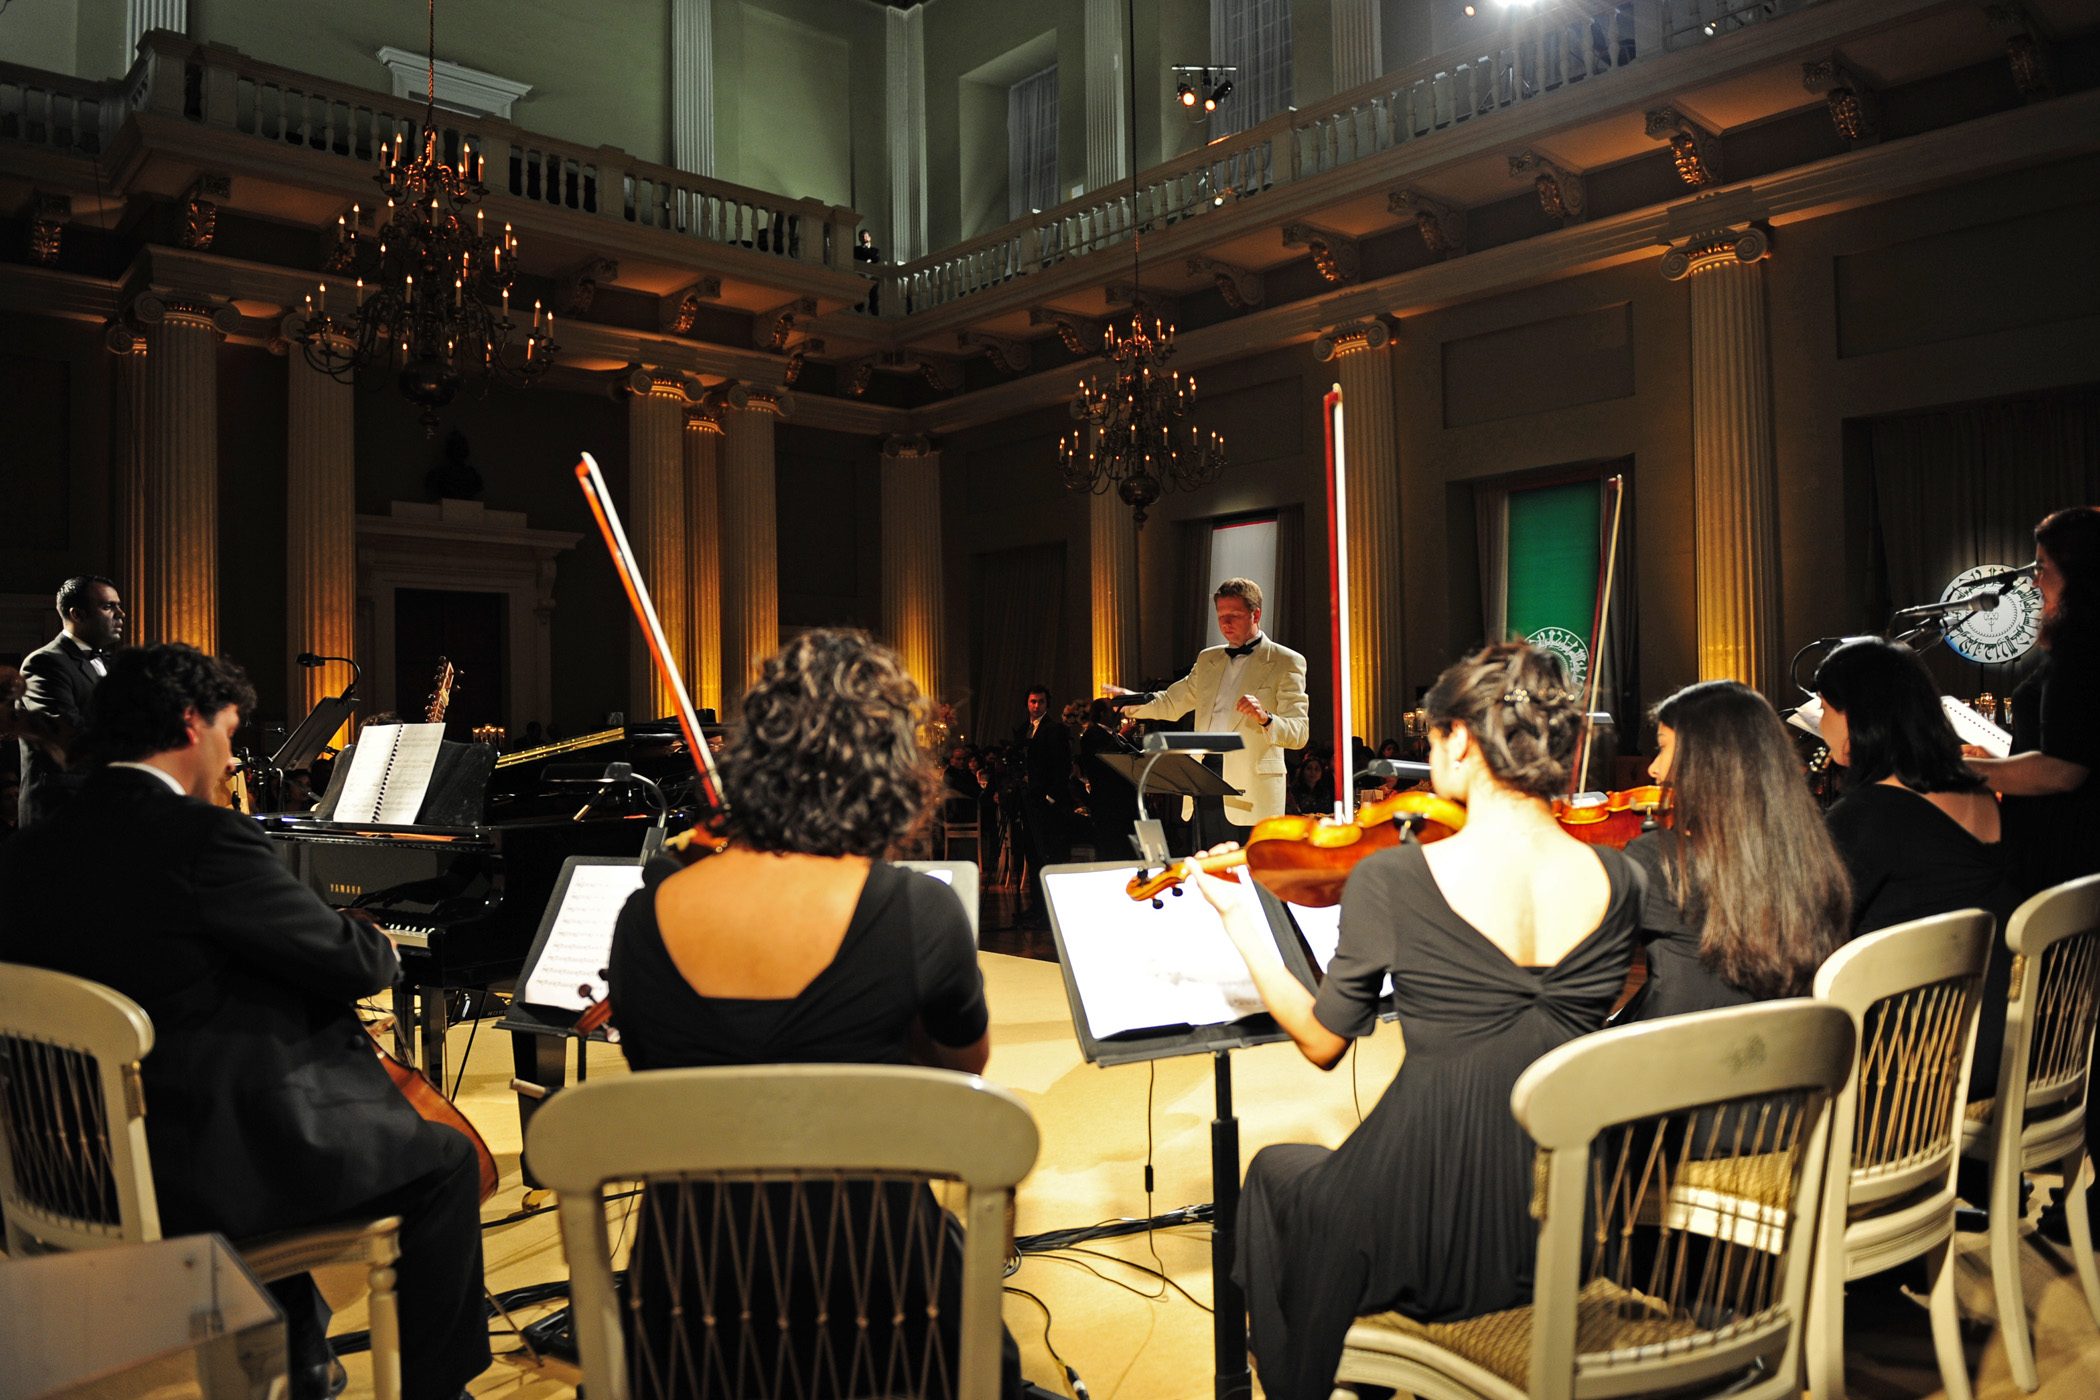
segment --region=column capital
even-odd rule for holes
[[[144,337],[121,318],[107,321],[104,326],[103,335],[105,347],[116,355],[145,354],[146,344]]]
[[[1771,239],[1768,231],[1756,224],[1739,228],[1721,229],[1697,235],[1671,246],[1661,259],[1659,270],[1666,281],[1681,281],[1700,271],[1719,266],[1755,263],[1771,255]]]
[[[684,429],[689,434],[708,436],[722,436],[724,431],[720,410],[712,407],[700,407],[688,411],[685,416]]]
[[[138,325],[151,326],[166,323],[188,324],[212,330],[222,338],[239,330],[242,319],[240,312],[230,304],[207,297],[148,291],[134,298],[128,309],[130,317]]]
[[[794,395],[784,389],[746,388],[744,392],[746,401],[741,405],[746,411],[767,413],[779,418],[787,418],[793,415],[795,407]]]
[[[684,403],[694,402],[699,397],[688,375],[680,371],[659,367],[637,367],[628,373],[623,382],[625,388],[634,396],[669,399]]]
[[[893,461],[922,459],[938,455],[940,448],[933,438],[923,433],[892,434],[884,439],[880,454],[887,460]]]
[[[1321,361],[1332,360],[1345,355],[1384,348],[1392,338],[1392,331],[1381,317],[1338,325],[1322,331],[1313,343],[1314,356]]]

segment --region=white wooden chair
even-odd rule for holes
[[[579,1085],[547,1100],[528,1125],[526,1152],[535,1175],[556,1191],[585,1387],[593,1400],[722,1395],[745,1399],[805,1393],[814,1374],[883,1380],[872,1392],[993,1400],[998,1395],[1006,1206],[1039,1149],[1035,1122],[1018,1098],[973,1076],[909,1066],[778,1065],[655,1071]],[[957,1356],[934,1344],[946,1220],[928,1209],[934,1180],[959,1181],[966,1191]],[[656,1250],[655,1271],[631,1265],[624,1300],[616,1289],[602,1188],[631,1180],[651,1184],[636,1251]],[[825,1300],[846,1275],[857,1281],[851,1316],[789,1316],[788,1295]],[[907,1295],[926,1324],[925,1342],[902,1348]],[[683,1325],[650,1326],[658,1312],[685,1319]]]
[[[1339,1397],[1367,1383],[1434,1400],[1563,1400],[1690,1391],[1754,1400],[1799,1396],[1801,1335],[1833,1101],[1850,1072],[1855,1042],[1849,1017],[1834,1007],[1792,1000],[1646,1022],[1587,1035],[1541,1057],[1519,1078],[1511,1097],[1513,1113],[1539,1147],[1533,1211],[1539,1222],[1533,1305],[1455,1323],[1424,1325],[1392,1313],[1360,1318],[1348,1334],[1336,1382]]]
[[[1929,1262],[1931,1331],[1948,1400],[1969,1400],[1971,1389],[1959,1333],[1953,1241],[1957,1203],[1955,1179],[1981,993],[1996,920],[1983,910],[1967,910],[1890,927],[1847,943],[1822,966],[1814,983],[1814,997],[1844,1010],[1852,1019],[1859,1046],[1852,1073],[1835,1104],[1809,1317],[1806,1381],[1816,1400],[1844,1400],[1844,1298],[1846,1282],[1924,1255]]]
[[[2023,1172],[2051,1168],[2061,1173],[2072,1257],[2096,1324],[2100,1322],[2100,1269],[2096,1269],[2086,1197],[2093,1172],[2085,1141],[2088,1082],[2100,996],[2100,874],[2047,889],[2022,904],[2007,923],[2004,940],[2015,959],[1996,1096],[1968,1106],[1963,1153],[1991,1162],[1989,1255],[2000,1317],[2000,1330],[2015,1382],[2030,1393],[2039,1387],[2020,1271],[2021,1234],[2020,1183]]]
[[[151,1020],[137,1003],[100,983],[43,969],[0,962],[0,1205],[10,1257],[160,1240],[161,1229],[147,1148],[140,1065],[155,1043]],[[399,1400],[401,1383],[397,1299],[394,1292],[398,1216],[303,1229],[233,1243],[258,1283],[271,1283],[322,1267],[362,1266],[368,1284],[373,1385],[376,1400]]]

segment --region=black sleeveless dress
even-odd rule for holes
[[[1526,1304],[1531,1294],[1537,1230],[1530,1213],[1535,1146],[1510,1114],[1509,1094],[1522,1071],[1547,1051],[1602,1025],[1625,980],[1638,929],[1643,880],[1615,849],[1594,848],[1610,881],[1610,899],[1599,926],[1554,966],[1521,967],[1447,904],[1416,844],[1364,860],[1345,886],[1340,944],[1314,1008],[1322,1025],[1351,1039],[1372,1030],[1384,976],[1390,970],[1407,1049],[1402,1067],[1364,1123],[1336,1150],[1295,1144],[1266,1147],[1251,1162],[1241,1202],[1235,1277],[1247,1292],[1251,1343],[1265,1391],[1274,1400],[1327,1400],[1348,1327],[1358,1315],[1392,1309],[1423,1322],[1455,1321]]]

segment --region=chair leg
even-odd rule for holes
[[[400,1400],[402,1380],[398,1300],[395,1290],[396,1274],[391,1265],[377,1265],[369,1271],[368,1311],[374,1400]]]
[[[2093,1178],[2092,1165],[2082,1142],[2075,1152],[2063,1161],[2064,1202],[2070,1242],[2069,1246],[2091,1314],[2100,1326],[2100,1270],[2096,1265],[2087,1199],[2087,1187]]]
[[[1808,1320],[1804,1357],[1808,1390],[1816,1400],[1845,1400],[1844,1366],[1844,1240],[1818,1239],[1807,1309]]]
[[[1994,1156],[1989,1227],[1990,1261],[1999,1314],[1999,1333],[2006,1349],[2011,1374],[2019,1388],[2032,1393],[2039,1385],[2020,1271],[2021,1232],[2018,1212],[2021,1171],[2017,1158],[2008,1161],[2002,1152]]]
[[[1926,1255],[1930,1279],[1930,1317],[1935,1350],[1948,1400],[1972,1400],[1972,1392],[1960,1335],[1958,1306],[1956,1296],[1956,1250],[1952,1235]]]

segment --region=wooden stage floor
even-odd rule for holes
[[[991,1009],[993,1050],[987,1077],[1015,1091],[1035,1112],[1042,1134],[1042,1155],[1018,1193],[1018,1228],[1022,1235],[1148,1213],[1143,1186],[1149,1092],[1156,1212],[1208,1199],[1212,1066],[1200,1057],[1103,1070],[1083,1063],[1070,1024],[1058,968],[1051,962],[987,952],[982,957]],[[1041,1298],[1053,1315],[1050,1340],[1084,1380],[1094,1400],[1209,1400],[1212,1380],[1211,1300],[1207,1230],[1184,1228],[1093,1245],[1110,1259],[1080,1255],[1029,1258],[1007,1283]],[[1391,1079],[1402,1053],[1397,1028],[1385,1024],[1332,1073],[1320,1073],[1286,1043],[1234,1054],[1234,1084],[1244,1158],[1277,1141],[1340,1142]],[[1864,1400],[1909,1400],[1941,1393],[1924,1312],[1892,1288],[1856,1285],[1850,1304],[1848,1387]],[[2045,1243],[2031,1239],[2023,1252],[2044,1396],[2063,1400],[2100,1394],[2100,1333],[2087,1313],[2070,1261]],[[505,1176],[484,1217],[497,1221],[520,1206],[519,1139],[507,1033],[474,1034],[459,1102],[490,1142]],[[1995,1311],[1980,1236],[1962,1236],[1960,1286],[1978,1400],[2020,1397],[1995,1336]],[[497,1292],[566,1277],[552,1214],[492,1227],[485,1234],[489,1285]],[[573,1395],[577,1375],[558,1361],[534,1366],[510,1336],[498,1335],[498,1360],[471,1388],[475,1395],[514,1400],[556,1400]],[[1044,1345],[1044,1314],[1030,1299],[1009,1293],[1004,1316],[1021,1345],[1027,1377],[1060,1394],[1066,1388]],[[1152,1263],[1152,1248],[1186,1296],[1113,1259]],[[592,1076],[626,1072],[617,1047],[592,1046]],[[367,1400],[371,1392],[365,1357],[349,1357],[350,1400]],[[337,1315],[337,1331],[364,1327],[361,1303]],[[449,1045],[454,1059],[468,1050],[469,1027],[456,1027]]]

